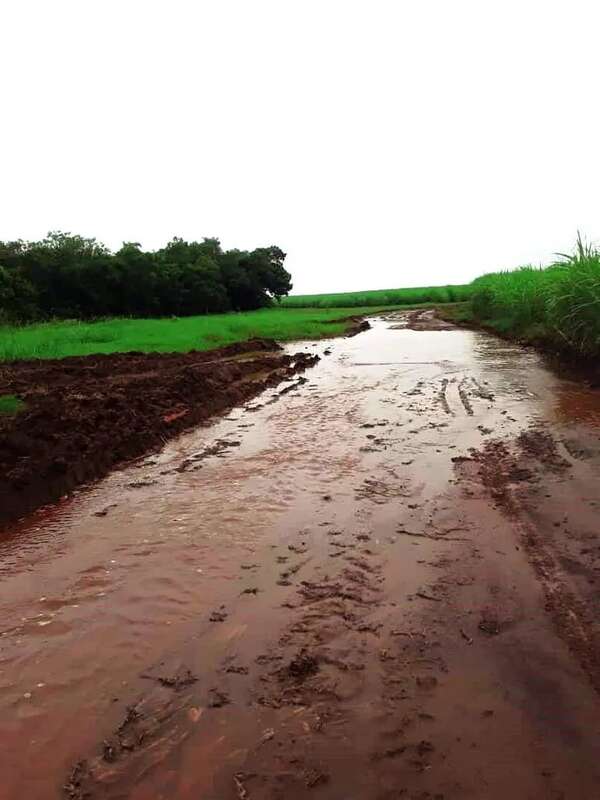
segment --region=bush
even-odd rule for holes
[[[522,267],[515,270],[485,275],[473,281],[471,305],[474,318],[500,329],[533,339],[539,338],[585,357],[600,356],[600,252],[578,237],[574,253],[567,255],[561,254],[556,262],[546,268]]]

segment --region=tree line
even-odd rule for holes
[[[43,240],[36,242],[16,241],[0,243],[0,317],[13,321],[30,321],[54,318],[93,318],[109,316],[180,316],[255,309],[267,306],[288,294],[292,287],[291,276],[283,266],[285,254],[279,247],[273,246],[244,251],[235,249],[224,251],[217,238],[205,238],[200,242],[188,242],[176,237],[160,250],[144,251],[138,243],[127,242],[115,253],[96,240],[61,232],[51,232]]]

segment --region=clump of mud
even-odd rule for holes
[[[350,328],[346,334],[347,337],[351,337],[370,329],[371,327],[370,323],[366,320],[357,320]]]
[[[296,681],[300,682],[317,673],[319,669],[319,665],[317,659],[302,650],[298,655],[293,658],[288,665],[285,671],[287,675]]]
[[[453,330],[455,326],[443,319],[437,314],[437,310],[433,308],[419,309],[410,312],[408,315],[395,312],[389,315],[388,319],[393,320],[401,318],[400,322],[391,326],[394,329],[408,329],[416,331],[436,331]]]
[[[569,467],[569,462],[560,455],[553,437],[546,431],[534,429],[522,432],[518,437],[517,441],[524,455],[540,462],[547,468],[553,471],[559,472]]]

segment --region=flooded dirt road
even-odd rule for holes
[[[550,372],[537,355],[483,334],[430,323],[426,314],[408,328],[406,313],[372,320],[372,329],[354,338],[290,346],[323,356],[302,383],[295,379],[266,392],[212,425],[183,434],[155,455],[129,465],[101,482],[13,526],[0,539],[0,798],[36,800],[95,798],[244,800],[306,798],[333,800],[560,798],[592,800],[600,795],[600,394]]]

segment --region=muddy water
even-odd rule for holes
[[[445,558],[449,541],[470,536],[489,503],[478,497],[465,502],[454,460],[494,439],[513,440],[525,429],[548,427],[576,471],[577,487],[592,515],[600,425],[600,395],[551,373],[536,354],[476,332],[457,330],[409,330],[402,315],[372,321],[372,329],[354,338],[299,345],[323,356],[304,384],[281,396],[270,390],[230,416],[180,437],[160,451],[14,526],[0,543],[0,797],[56,798],[76,761],[94,758],[127,714],[126,708],[153,690],[157,676],[183,665],[198,679],[184,699],[193,723],[210,707],[205,694],[215,686],[229,698],[204,726],[192,725],[160,750],[160,767],[147,771],[142,747],[133,769],[124,758],[108,780],[115,797],[252,797],[251,787],[227,772],[246,768],[250,741],[269,725],[290,725],[278,702],[257,703],[256,680],[268,686],[270,678],[247,666],[240,685],[219,678],[224,663],[256,664],[279,644],[334,646],[325,620],[319,634],[298,641],[287,629],[301,579],[329,579],[334,557],[332,531],[339,536],[340,550],[368,541],[383,600],[375,602],[374,616],[392,607],[395,621],[414,616],[414,600],[431,597],[432,561]],[[569,731],[546,748],[561,773],[550,794],[538,794],[548,782],[519,765],[515,773],[526,797],[591,797],[594,741],[581,742],[583,725],[597,738],[596,701],[581,667],[543,614],[543,597],[526,559],[500,515],[489,520],[506,563],[488,583],[507,581],[527,598],[506,603],[531,605],[529,620],[541,614],[535,634],[527,630],[528,641],[551,641],[545,651],[550,694],[560,683],[560,698],[571,710],[558,721]],[[505,758],[518,758],[518,747],[540,745],[546,718],[544,690],[529,673],[518,681],[519,700],[505,701]],[[300,783],[284,787],[290,796],[340,797],[358,783],[326,768],[302,765]],[[353,705],[354,691],[342,696],[340,708],[374,727],[374,719],[357,708],[387,701],[371,676],[383,646],[367,644],[362,665],[359,703]],[[446,766],[443,797],[501,797],[511,781],[499,778],[482,795],[483,777],[455,789]],[[338,742],[320,746],[317,762],[352,753]],[[355,797],[376,798],[397,786],[390,771],[389,783],[373,789],[363,784]],[[462,677],[451,690],[457,703],[469,693]],[[566,791],[582,768],[586,774],[575,795]],[[253,796],[279,796],[267,782]],[[455,723],[455,711],[444,697],[439,705]],[[366,646],[346,642],[344,659]],[[510,724],[526,731],[510,745]],[[526,700],[536,707],[533,722],[522,708]],[[407,791],[433,788],[416,778]],[[576,751],[581,759],[571,771],[566,762]],[[502,661],[506,683],[517,680]],[[433,531],[444,545],[423,541]],[[371,759],[379,746],[368,733]],[[440,740],[449,749],[448,731],[440,730]],[[474,682],[483,662],[470,666]],[[490,770],[497,777],[506,766],[501,763]],[[482,689],[493,705],[493,689]],[[462,644],[477,635],[470,629]],[[305,775],[314,769],[315,785]]]

